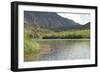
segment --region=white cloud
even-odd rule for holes
[[[66,13],[59,13],[57,14],[65,18],[67,18],[73,20],[78,23],[82,25],[83,25],[90,21],[90,15],[88,14],[78,14]]]

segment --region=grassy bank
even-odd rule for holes
[[[30,58],[31,56],[35,57],[39,54],[40,50],[40,48],[39,44],[35,41],[34,41],[32,37],[31,38],[28,32],[25,32],[24,35],[24,40],[25,38],[24,43],[24,57],[26,58]]]
[[[47,39],[53,39],[51,38],[56,39],[65,39],[69,38],[73,39],[77,38],[75,39],[84,38],[90,38],[90,30],[67,30],[69,31],[56,32],[54,32],[48,33],[42,36],[42,38]]]

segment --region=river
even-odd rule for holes
[[[69,60],[84,59],[89,59],[90,57],[90,40],[86,39],[65,39],[67,40],[63,39],[64,40],[59,39],[55,40],[56,39],[52,40],[54,39],[50,40],[52,39],[49,40],[46,39],[42,40],[36,40],[37,43],[39,43],[41,50],[40,54],[38,55],[35,61],[41,61],[56,60]],[[27,61],[33,61],[31,60],[33,59],[29,60]]]

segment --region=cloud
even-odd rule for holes
[[[75,22],[80,24],[83,25],[89,22],[90,20],[90,15],[88,14],[77,14],[65,13],[58,13],[58,15],[62,16],[62,17],[70,19],[75,21]]]

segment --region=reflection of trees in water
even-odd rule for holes
[[[57,39],[59,40],[36,40],[39,44],[43,44],[48,45],[52,48],[59,48],[63,47],[67,45],[73,45],[85,43],[88,44],[90,42],[86,42],[91,40],[61,40]]]

